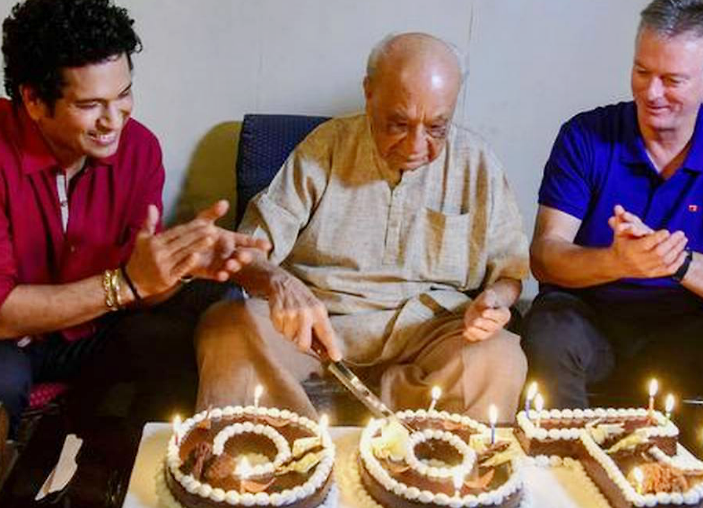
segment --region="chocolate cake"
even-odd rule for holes
[[[578,441],[582,430],[588,427],[599,430],[596,434],[602,446],[610,446],[624,436],[636,431],[648,437],[650,441],[670,456],[676,453],[679,431],[675,424],[659,411],[654,411],[650,414],[646,409],[599,409],[574,409],[530,411],[529,416],[524,411],[518,412],[515,434],[526,454],[533,456],[541,455],[567,457],[574,457],[580,448]]]
[[[487,427],[464,416],[443,412],[419,410],[398,412],[397,416],[402,425],[394,420],[373,420],[363,429],[360,441],[358,465],[362,485],[375,501],[386,508],[425,508],[439,506],[486,506],[513,508],[520,505],[523,494],[523,483],[517,456],[519,452],[507,442],[495,441],[491,445],[491,432]]]
[[[175,431],[169,442],[164,465],[157,478],[157,490],[162,501],[168,506],[191,508],[218,508],[244,506],[271,506],[291,508],[312,508],[325,505],[330,495],[334,457],[334,446],[326,427],[286,410],[237,406],[202,412],[187,420]]]
[[[677,506],[696,508],[703,507],[703,463],[695,459],[684,461],[678,457],[672,458],[652,442],[635,433],[608,448],[599,445],[593,438],[590,432],[582,432],[578,441],[582,450],[581,462],[586,472],[614,508],[648,507],[663,508]]]

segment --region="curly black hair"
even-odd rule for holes
[[[62,97],[62,90],[65,83],[63,79],[63,68],[76,67],[102,62],[115,55],[127,54],[130,68],[132,68],[131,54],[142,50],[141,42],[133,28],[134,21],[130,18],[126,9],[114,5],[111,0],[24,0],[13,7],[11,14],[3,23],[3,36],[2,51],[4,59],[4,82],[6,92],[15,104],[21,104],[20,85],[26,85],[34,89],[40,99],[52,109],[56,101]]]

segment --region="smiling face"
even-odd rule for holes
[[[131,88],[132,82],[128,59],[124,54],[96,64],[91,64],[81,67],[63,69],[63,76],[65,84],[62,90],[62,97],[56,101],[53,111],[29,89],[22,89],[23,101],[30,116],[37,124],[47,143],[61,165],[67,168],[80,164],[85,157],[104,158],[113,155],[117,150],[122,130],[131,114],[133,103]]]
[[[370,121],[373,136],[379,153],[391,169],[403,171],[416,169],[436,159],[442,151],[446,143],[446,137],[454,111],[460,86],[460,73],[454,56],[444,47],[431,47],[405,54],[394,55],[391,51],[380,65],[376,76],[372,79],[367,77],[364,83],[366,102],[366,111]]]
[[[703,38],[686,33],[670,38],[644,27],[638,35],[631,79],[632,92],[637,108],[638,120],[641,130],[646,137],[667,132],[675,132],[683,128],[693,128],[703,98]]]

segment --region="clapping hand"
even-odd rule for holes
[[[614,209],[614,214],[608,222],[614,233],[614,239],[611,247],[619,263],[624,277],[649,278],[671,276],[685,260],[686,254],[685,250],[688,240],[683,232],[679,231],[672,233],[664,229],[655,231],[646,225],[638,216],[627,211],[622,206],[618,205]]]

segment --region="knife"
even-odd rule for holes
[[[417,431],[409,424],[401,420],[341,361],[334,362],[330,359],[325,347],[318,338],[313,336],[311,346],[311,350],[327,370],[332,374],[360,401],[366,406],[375,418],[392,420],[398,423],[407,429],[411,433]]]

